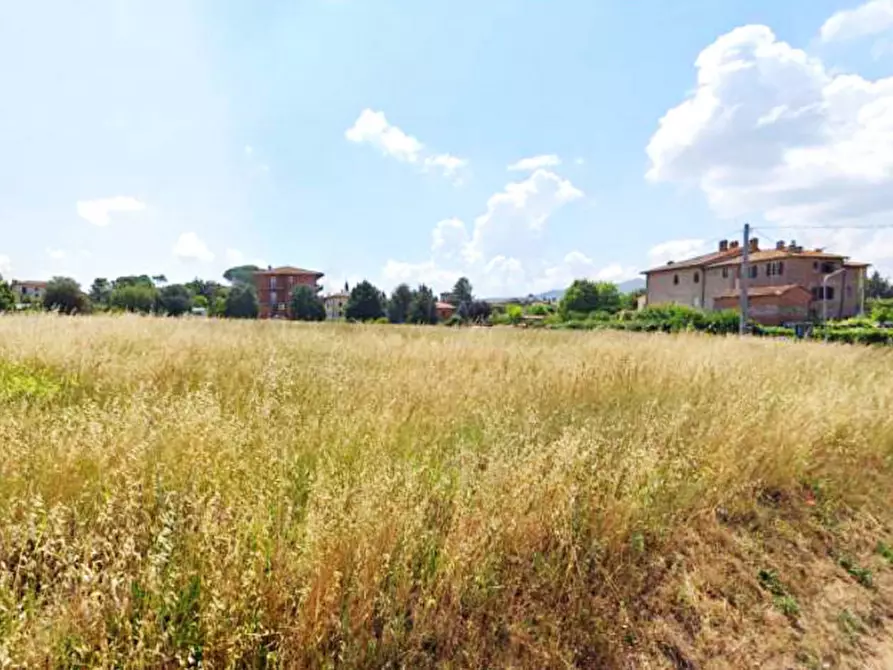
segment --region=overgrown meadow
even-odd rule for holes
[[[881,348],[688,335],[222,321],[195,318],[0,316],[0,667],[646,667],[838,667],[873,655],[893,612],[893,353]]]

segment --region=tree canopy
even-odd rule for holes
[[[621,306],[621,296],[616,286],[609,282],[595,282],[583,279],[579,279],[574,281],[565,293],[560,302],[559,309],[564,316],[572,313],[587,314],[592,312],[601,311],[613,313],[619,310]]]
[[[2,275],[0,275],[0,312],[7,311],[14,309],[16,305],[16,301],[15,296],[9,284],[5,281],[3,279]]]
[[[352,288],[345,310],[345,316],[348,320],[363,321],[370,321],[383,317],[385,300],[382,292],[370,282],[363,280]]]
[[[457,307],[463,303],[473,301],[473,292],[471,282],[465,277],[460,277],[455,284],[451,292],[451,297],[450,302]]]
[[[106,306],[109,304],[113,288],[111,282],[106,278],[95,278],[91,286],[89,293],[90,300],[96,305],[101,305]]]
[[[432,290],[422,283],[413,294],[409,312],[409,322],[419,324],[433,324],[437,322],[436,299]]]
[[[193,297],[189,290],[182,284],[172,284],[164,287],[159,291],[157,300],[159,312],[167,314],[169,316],[178,316],[190,311],[193,304]]]
[[[294,320],[307,321],[323,321],[326,317],[325,307],[316,290],[306,285],[298,285],[293,290],[290,299],[290,318]]]
[[[409,312],[413,297],[413,293],[407,284],[401,283],[393,291],[387,306],[387,316],[389,321],[395,324],[406,323],[409,318]]]
[[[88,299],[83,293],[78,283],[73,278],[56,276],[48,282],[44,295],[43,301],[45,309],[56,310],[62,313],[69,314],[88,311],[89,307]]]
[[[230,268],[223,273],[223,277],[233,285],[242,284],[253,284],[253,274],[261,269],[255,265],[242,265]]]
[[[110,307],[131,312],[148,313],[155,311],[158,292],[154,284],[138,283],[125,283],[118,286],[116,280],[116,285],[111,294],[110,301]]]
[[[245,284],[235,284],[228,294],[225,302],[224,315],[229,318],[256,318],[258,314],[259,309],[257,296],[253,286]]]

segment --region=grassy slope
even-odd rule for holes
[[[893,612],[893,560],[877,544],[893,545],[893,358],[888,350],[699,337],[439,329],[34,316],[0,318],[0,657],[23,665],[142,664],[353,666],[642,667],[846,666],[867,655]]]

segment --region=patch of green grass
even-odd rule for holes
[[[799,615],[800,610],[799,605],[796,600],[787,590],[775,570],[768,570],[764,569],[759,571],[758,578],[761,586],[770,593],[772,594],[775,607],[789,618],[794,618]]]
[[[876,548],[877,553],[885,559],[888,563],[893,564],[893,548],[886,544],[882,541],[878,541]]]
[[[871,570],[860,566],[849,556],[843,556],[838,560],[839,565],[843,568],[862,585],[868,588],[873,588],[873,576]]]
[[[863,634],[867,631],[858,616],[854,615],[849,609],[843,609],[838,616],[838,625],[851,641],[855,640],[858,636]]]
[[[51,399],[60,393],[63,387],[62,382],[53,375],[43,370],[33,369],[21,364],[0,360],[0,402],[7,401],[30,400],[46,400]]]

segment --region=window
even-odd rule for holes
[[[673,283],[674,285],[678,285],[679,283],[679,278],[678,274],[673,276]]]
[[[694,275],[694,283],[699,283],[700,276],[698,272],[695,272]]]
[[[824,262],[820,265],[822,274],[829,274],[834,272],[835,268],[833,263],[829,262]]]
[[[814,271],[818,271],[819,265],[817,261],[814,261],[813,263],[813,267]]]
[[[816,286],[811,288],[812,299],[817,301],[826,300],[834,300],[834,287],[830,286],[824,287],[820,286]],[[823,287],[824,289],[824,298],[823,295]]]
[[[784,266],[783,261],[769,262],[766,267],[766,276],[779,276],[783,274]]]
[[[757,278],[758,274],[758,267],[754,265],[753,265],[749,267],[749,271],[748,273],[750,278],[754,279]]]
[[[273,276],[274,277],[270,277],[270,288],[272,289],[276,289],[277,287],[277,277]]]
[[[724,267],[722,269],[722,278],[728,278],[728,268]]]
[[[825,299],[828,300],[834,300],[834,287],[832,286],[827,286],[826,288],[825,295]]]

